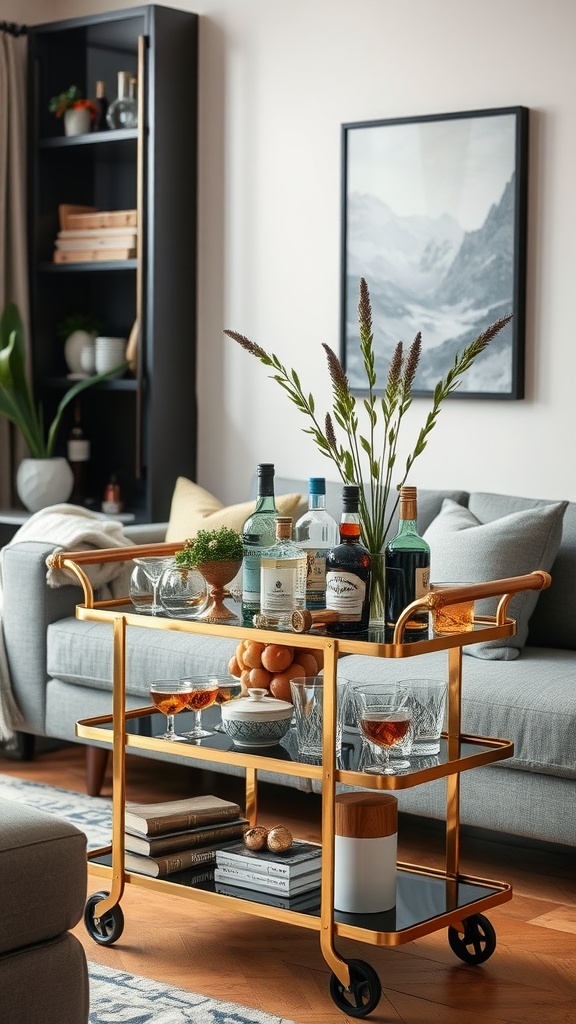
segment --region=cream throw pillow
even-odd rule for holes
[[[171,543],[183,541],[196,536],[200,529],[214,530],[225,526],[240,533],[245,521],[254,509],[255,500],[226,507],[215,497],[197,484],[183,477],[178,477],[172,499],[166,541]],[[276,504],[279,515],[291,516],[296,520],[307,506],[307,498],[304,507],[302,494],[293,493],[276,497]]]

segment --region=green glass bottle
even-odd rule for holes
[[[404,609],[415,600],[425,595],[429,588],[430,576],[430,547],[417,532],[417,488],[404,486],[400,490],[399,530],[396,536],[385,547],[386,623],[387,638],[393,631],[397,621]],[[404,638],[408,641],[428,638],[428,611],[415,613],[409,620],[404,631]]]
[[[262,551],[271,547],[275,540],[275,519],[277,512],[274,491],[274,464],[260,464],[257,469],[258,487],[257,501],[254,510],[245,522],[242,530],[243,550],[242,577],[242,618],[245,625],[253,626],[253,615],[260,613],[260,572]]]

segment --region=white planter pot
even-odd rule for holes
[[[73,474],[70,466],[66,459],[61,457],[46,459],[27,458],[23,459],[18,468],[16,478],[16,490],[21,501],[30,512],[34,512],[51,505],[66,502],[72,493],[73,483]]]
[[[95,332],[90,332],[83,330],[74,330],[67,338],[64,345],[64,354],[70,373],[74,375],[91,374],[95,373]]]
[[[66,136],[72,136],[90,132],[91,122],[89,109],[84,108],[70,108],[64,112],[64,131]]]

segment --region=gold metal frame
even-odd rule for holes
[[[230,625],[149,617],[126,610],[128,599],[97,602],[84,566],[95,562],[126,561],[142,555],[170,555],[182,545],[157,544],[53,555],[49,562],[54,568],[70,570],[81,582],[85,601],[75,609],[78,619],[108,622],[113,626],[113,714],[79,721],[76,730],[80,738],[111,744],[113,753],[113,828],[111,852],[112,868],[92,863],[91,870],[112,879],[110,895],[96,906],[102,915],[120,902],[125,884],[133,884],[212,905],[223,905],[251,915],[288,922],[320,932],[320,948],[330,969],[346,988],[350,983],[350,970],[335,948],[335,938],[344,937],[382,946],[398,945],[450,925],[460,928],[464,918],[503,903],[513,896],[509,884],[462,875],[459,871],[460,793],[460,772],[512,757],[514,744],[508,740],[464,735],[461,731],[461,697],[462,649],[464,645],[514,635],[516,623],[505,615],[511,596],[521,590],[547,588],[550,576],[539,570],[529,575],[431,593],[408,607],[397,624],[392,643],[324,636],[316,631],[302,635]],[[185,887],[171,881],[125,872],[124,859],[125,757],[130,748],[161,752],[167,750],[164,740],[126,733],[126,720],[156,713],[152,706],[126,711],[126,630],[132,626],[238,638],[253,638],[265,643],[287,643],[296,647],[316,648],[324,652],[324,721],[322,765],[311,765],[288,762],[250,753],[220,751],[181,744],[175,752],[182,759],[221,761],[245,768],[246,799],[245,814],[252,824],[257,820],[258,773],[260,769],[322,781],[322,891],[319,917]],[[416,786],[442,777],[447,781],[445,871],[399,863],[398,870],[443,881],[451,910],[398,931],[379,931],[334,919],[334,852],[335,790],[337,782],[369,789],[398,789]],[[403,776],[375,776],[338,768],[335,754],[337,662],[340,655],[352,653],[398,659],[438,650],[447,650],[448,696],[447,762]],[[403,630],[415,606],[431,609],[437,605],[489,597],[501,597],[495,617],[475,617],[473,631],[403,644]],[[463,908],[457,905],[458,882],[492,890]]]

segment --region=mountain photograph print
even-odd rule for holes
[[[378,386],[384,388],[391,357],[398,340],[409,346],[419,330],[422,334],[422,355],[412,394],[428,396],[450,367],[456,355],[498,318],[513,312],[513,320],[494,339],[463,378],[455,397],[515,399],[524,398],[524,361],[528,108],[517,107],[346,124],[342,125],[342,359],[352,392],[360,393],[367,388],[359,342],[357,303],[360,277],[365,277],[371,297]]]

